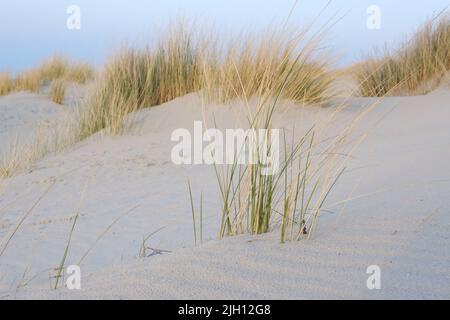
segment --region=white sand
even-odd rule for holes
[[[345,174],[330,197],[313,240],[280,244],[277,231],[258,237],[246,236],[217,240],[220,215],[219,196],[212,166],[174,166],[170,159],[172,129],[183,127],[192,130],[194,120],[201,120],[201,107],[197,95],[189,95],[164,105],[139,112],[133,119],[140,132],[119,137],[93,137],[75,146],[68,152],[44,159],[36,164],[32,172],[0,182],[0,239],[6,239],[14,226],[52,182],[57,182],[30,214],[13,238],[0,260],[0,298],[90,299],[95,298],[135,299],[172,298],[256,298],[296,299],[301,298],[450,298],[450,90],[440,89],[426,96],[385,98],[361,123],[354,137],[367,132],[367,137],[355,153]],[[82,263],[82,291],[49,290],[49,277],[62,258],[74,216],[79,208],[81,215],[74,232],[66,264],[76,264],[114,220],[120,218],[96,244]],[[334,108],[303,108],[286,105],[277,115],[277,123],[286,127],[296,123],[296,129],[328,117]],[[204,192],[204,243],[194,248],[192,222],[186,178],[191,178],[195,197]],[[377,99],[355,98],[330,127],[330,135]],[[221,126],[230,126],[239,107],[208,106],[209,113],[213,111]],[[377,264],[382,270],[382,290],[367,290],[366,267]],[[144,259],[138,257],[142,238],[161,227],[165,227],[148,240],[148,246],[169,251]],[[39,117],[52,115],[56,107],[48,101]],[[18,111],[9,108],[2,112],[2,117],[15,117]],[[35,100],[22,95],[23,104],[35,104]],[[21,124],[32,117],[24,114]]]
[[[49,87],[43,87],[40,94],[23,92],[13,93],[7,96],[0,96],[0,154],[7,151],[18,142],[24,144],[28,143],[33,136],[49,127],[55,127],[55,123],[72,115],[81,104],[84,95],[89,85],[82,86],[70,84],[67,89],[64,105],[59,105],[49,100]]]

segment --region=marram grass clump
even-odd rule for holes
[[[279,141],[268,138],[262,143],[250,144],[250,149],[242,148],[235,157],[234,163],[214,166],[221,196],[222,216],[219,237],[225,237],[248,233],[253,235],[279,231],[280,242],[301,240],[312,236],[318,219],[330,193],[345,170],[345,157],[339,157],[349,134],[348,130],[344,130],[330,139],[319,139],[320,131],[312,126],[302,134],[293,135],[292,140],[289,142],[283,129]],[[268,132],[274,130],[273,115],[279,104],[279,100],[282,95],[282,90],[278,89],[257,101],[256,112],[248,115],[251,132],[258,132],[262,129]],[[258,157],[256,161],[244,165],[238,161],[246,150]],[[279,158],[278,169],[268,172],[268,163],[274,163],[275,156]]]
[[[228,99],[227,92],[241,100],[250,131],[254,133],[266,132],[264,139],[252,144],[256,137],[246,136],[245,147],[239,147],[232,163],[223,165],[214,165],[217,180],[221,196],[222,214],[219,236],[223,237],[244,234],[261,234],[278,230],[281,242],[309,238],[313,234],[318,218],[329,195],[345,168],[345,158],[339,156],[347,139],[351,126],[330,138],[322,137],[323,132],[314,126],[301,133],[292,134],[292,139],[286,138],[286,130],[278,128],[280,141],[270,133],[275,130],[274,115],[280,105],[283,98],[305,103],[322,103],[331,98],[329,91],[333,76],[325,75],[326,79],[320,79],[324,74],[317,71],[326,65],[314,65],[314,46],[301,46],[301,40],[305,39],[302,35],[292,38],[296,40],[281,48],[274,45],[279,37],[276,37],[263,46],[259,46],[255,58],[250,58],[250,50],[246,49],[244,57],[235,60],[243,64],[239,67],[233,59],[229,62],[235,67],[227,69],[225,79],[238,79],[215,90],[225,90],[224,98]],[[251,159],[252,155],[258,159],[243,164],[239,159]],[[250,101],[248,97],[256,94],[257,98]],[[274,163],[280,164],[268,170]]]
[[[61,57],[54,57],[49,59],[43,63],[36,69],[40,76],[40,80],[44,83],[49,83],[53,81],[64,77],[69,67],[69,63],[68,59]]]
[[[0,96],[3,96],[9,94],[12,89],[13,85],[13,81],[9,73],[0,73]]]
[[[61,85],[61,81],[71,82],[79,84],[84,84],[88,81],[93,79],[95,75],[94,69],[85,63],[72,63],[67,58],[59,57],[54,57],[47,60],[35,68],[18,73],[15,77],[11,77],[9,74],[5,73],[0,74],[0,95],[5,95],[14,92],[23,91],[36,93],[40,92],[43,86],[47,85],[52,86],[53,82],[57,82],[58,85]]]
[[[362,96],[374,96],[381,97],[386,95],[403,94],[423,94],[435,89],[441,80],[445,78],[450,70],[450,18],[448,14],[429,21],[424,24],[409,41],[404,44],[400,49],[394,52],[387,51],[382,58],[371,58],[357,68],[356,73],[358,82],[360,85],[360,92]]]
[[[80,84],[84,84],[90,80],[94,79],[95,75],[95,73],[92,67],[88,64],[79,62],[80,63],[73,63],[66,71],[63,77],[66,81],[72,82]]]
[[[41,88],[42,84],[41,77],[39,72],[35,70],[30,70],[19,74],[15,79],[14,82],[13,91],[39,92]]]
[[[206,75],[205,82],[211,97],[221,102],[225,102],[241,97],[248,99],[256,95],[260,96],[275,91],[281,91],[283,98],[302,104],[322,104],[328,101],[334,96],[332,84],[335,79],[335,74],[329,71],[329,57],[322,53],[318,53],[317,47],[321,34],[307,39],[307,33],[303,31],[297,32],[284,29],[280,30],[269,30],[260,35],[240,37],[231,40],[222,63],[218,69],[212,68],[210,73]]]
[[[69,82],[83,84],[90,80],[94,78],[94,72],[91,66],[85,63],[77,62],[72,62],[68,59],[63,57],[53,57],[45,62],[37,68],[42,83],[50,83],[53,81],[63,79]]]
[[[88,98],[80,122],[80,139],[84,138],[107,127],[113,133],[118,133],[121,129],[121,121],[127,114],[140,108],[158,105],[195,91],[201,90],[202,84],[202,67],[201,50],[198,42],[194,41],[190,33],[182,31],[170,33],[168,38],[159,42],[154,50],[125,48],[107,64],[93,92]]]
[[[64,99],[66,90],[67,84],[66,80],[62,79],[56,79],[51,83],[50,90],[50,94],[52,101],[58,104],[63,104]]]

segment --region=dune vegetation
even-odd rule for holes
[[[88,98],[80,122],[80,140],[106,127],[113,133],[120,133],[122,119],[126,114],[144,107],[159,105],[189,93],[200,91],[209,101],[226,102],[238,98],[248,99],[255,95],[262,95],[279,90],[282,97],[299,103],[314,104],[321,104],[326,102],[333,96],[331,87],[335,74],[329,70],[327,60],[316,52],[318,37],[305,41],[305,32],[290,33],[286,30],[274,32],[269,37],[266,33],[247,38],[235,37],[226,42],[225,48],[219,49],[217,35],[197,32],[191,27],[182,25],[173,29],[152,48],[140,49],[125,47],[107,63],[94,91]]]
[[[50,59],[40,66],[38,69],[41,75],[41,81],[48,82],[59,79],[63,79],[67,81],[76,83],[83,84],[87,81],[93,78],[94,74],[92,67],[85,63],[77,62],[70,62],[67,58],[61,57],[55,57]]]
[[[41,77],[38,70],[30,70],[21,73],[14,79],[13,84],[12,91],[18,92],[19,91],[35,92],[39,92],[41,88],[42,84]]]
[[[111,59],[106,65],[93,91],[87,98],[85,107],[80,119],[80,138],[82,139],[100,130],[107,128],[113,133],[118,133],[121,129],[121,123],[124,116],[129,113],[140,108],[153,106],[161,104],[191,92],[200,90],[202,86],[202,66],[201,49],[191,34],[180,29],[180,32],[172,32],[153,49],[123,48],[120,53]]]
[[[360,64],[355,70],[356,77],[360,86],[360,94],[363,96],[374,96],[381,97],[386,95],[409,94],[424,94],[436,88],[443,79],[447,76],[450,69],[450,16],[447,14],[439,16],[434,19],[427,22],[406,42],[401,45],[400,48],[394,51],[386,49],[384,53],[381,57],[373,56],[368,58],[365,62]]]
[[[39,124],[32,132],[32,139],[28,140],[17,136],[9,142],[5,149],[0,155],[0,179],[6,179],[14,176],[29,169],[35,162],[50,154],[59,152],[74,144],[76,142],[74,134],[75,130],[75,124],[73,118],[65,117],[49,124]]]
[[[326,139],[314,125],[288,142],[285,131],[281,131],[281,142],[273,140],[270,133],[273,128],[273,114],[279,103],[282,92],[280,87],[258,100],[254,116],[248,115],[252,132],[258,132],[262,129],[268,132],[263,141],[249,146],[248,152],[257,156],[256,162],[241,164],[238,160],[246,150],[239,150],[233,163],[222,166],[215,165],[216,176],[221,196],[222,216],[219,237],[233,236],[241,234],[261,234],[276,230],[280,232],[280,242],[295,241],[311,237],[314,232],[319,215],[328,196],[344,171],[347,158],[339,156],[352,129],[349,127],[333,137]],[[274,155],[279,158],[279,169],[268,173],[268,163],[274,163]],[[289,73],[295,70],[292,66]],[[274,146],[281,143],[279,147]]]
[[[54,57],[47,60],[35,68],[22,72],[13,77],[6,73],[0,74],[0,96],[6,95],[12,92],[26,91],[29,92],[40,92],[42,87],[47,85],[51,86],[53,81],[63,81],[81,84],[83,84],[94,78],[94,70],[88,64],[82,63],[72,63],[67,58],[59,57]]]
[[[59,104],[63,104],[67,86],[70,82],[82,84],[86,82],[94,77],[94,71],[89,65],[81,63],[71,63],[65,58],[55,57],[48,60],[37,67],[20,73],[14,78],[5,73],[0,75],[0,95],[6,95],[12,92],[26,91],[29,92],[40,92],[43,86],[49,86],[49,95],[52,101]],[[25,142],[18,138],[12,141],[0,156],[0,178],[8,178],[28,168],[36,161],[42,158],[49,153],[60,151],[66,147],[76,142],[76,126],[73,119],[68,118],[49,126],[46,124],[38,124],[38,126],[33,132],[33,139],[29,142]]]
[[[232,40],[221,63],[205,71],[203,94],[206,101],[228,102],[234,99],[240,100],[251,132],[259,132],[263,130],[268,133],[264,140],[238,151],[232,164],[214,165],[220,195],[222,216],[219,237],[235,236],[241,234],[261,234],[276,230],[280,232],[280,242],[309,238],[313,234],[317,219],[328,196],[344,170],[345,158],[336,156],[346,141],[350,128],[330,139],[324,145],[324,138],[314,126],[288,143],[284,131],[281,132],[281,148],[276,147],[270,133],[274,127],[273,116],[284,98],[298,104],[322,105],[334,98],[336,92],[332,85],[336,75],[330,69],[326,55],[317,53],[317,46],[322,35],[318,34],[308,39],[303,31],[299,32],[276,31],[259,38],[247,37]],[[271,159],[275,151],[280,158],[279,169],[267,174],[267,160]],[[200,222],[194,209],[191,185],[188,186],[191,203],[195,239],[198,224],[202,225],[200,210]],[[249,154],[256,155],[257,160],[247,164],[240,163],[238,159],[243,156],[248,158]],[[247,136],[245,144],[252,138]],[[250,101],[251,96],[257,98]]]
[[[280,30],[268,30],[262,34],[241,36],[233,39],[228,44],[225,55],[221,60],[218,69],[210,68],[210,72],[205,73],[205,83],[212,98],[221,102],[225,102],[244,96],[246,100],[255,95],[260,96],[279,91],[282,97],[301,104],[321,104],[326,102],[334,96],[330,86],[335,79],[335,73],[330,71],[330,57],[323,53],[319,54],[317,48],[320,42],[321,33],[307,39],[307,32],[302,30],[298,31],[284,29]]]
[[[323,51],[318,49],[322,34],[308,35],[306,30],[292,31],[287,28],[265,32],[258,35],[232,37],[226,41],[220,41],[217,35],[198,32],[189,26],[181,25],[167,33],[153,46],[145,48],[125,47],[108,61],[87,96],[78,118],[77,132],[67,133],[70,141],[82,140],[101,130],[114,134],[123,132],[123,120],[126,115],[142,108],[159,105],[192,92],[199,92],[205,102],[227,103],[238,99],[247,111],[252,108],[249,101],[253,97],[257,98],[256,114],[248,111],[247,117],[251,129],[256,131],[261,129],[268,130],[272,129],[272,115],[283,98],[299,104],[322,105],[334,98],[333,83],[336,77],[329,64],[330,60]],[[273,229],[275,224],[281,226],[281,241],[300,239],[312,233],[316,219],[329,192],[342,170],[332,155],[342,140],[334,141],[319,162],[312,161],[311,155],[315,149],[315,132],[312,128],[289,150],[285,149],[280,171],[273,175],[265,175],[262,161],[242,167],[236,163],[224,169],[221,175],[217,167],[217,179],[223,198],[221,237],[248,232],[254,234],[264,233]],[[65,59],[53,58],[33,71],[35,86],[50,84],[50,96],[55,103],[63,103],[67,81],[84,82],[90,75],[89,69],[71,67]],[[23,166],[13,155],[4,167],[3,176],[10,176],[13,171]],[[44,153],[40,151],[28,157],[34,159]],[[262,157],[259,150],[252,150]],[[226,43],[219,49],[218,43]],[[49,150],[46,145],[40,150]]]
[[[40,81],[42,85],[50,83],[55,80],[63,79],[69,82],[75,82],[73,83],[83,84],[87,81],[93,78],[94,74],[92,67],[85,63],[72,62],[68,59],[64,57],[52,57],[43,63],[34,70],[39,76]]]
[[[8,73],[0,73],[0,96],[8,95],[12,88],[12,79],[10,74]]]
[[[306,31],[293,32],[287,29],[265,32],[259,36],[251,35],[232,37],[227,41],[220,41],[217,35],[197,32],[191,27],[180,25],[165,34],[152,46],[141,48],[125,46],[107,62],[87,95],[75,125],[64,134],[63,145],[84,139],[102,130],[112,134],[120,134],[124,129],[124,118],[129,114],[142,108],[156,106],[193,92],[199,92],[205,103],[227,103],[238,99],[247,113],[250,130],[272,130],[272,117],[281,100],[286,99],[298,104],[323,105],[336,97],[335,80],[339,73],[331,70],[330,59],[319,47],[323,34],[308,35]],[[325,143],[313,127],[288,147],[285,138],[279,172],[268,175],[264,174],[265,167],[262,161],[242,166],[236,162],[223,168],[215,167],[222,203],[222,220],[219,237],[231,236],[243,233],[260,234],[279,228],[281,241],[296,240],[311,236],[324,202],[345,168],[345,160],[337,156],[352,128],[348,128]],[[428,22],[402,50],[380,59],[372,58],[351,69],[357,74],[363,96],[383,96],[397,89],[415,90],[423,82],[444,74],[449,69],[449,39],[448,20],[442,18],[438,22]],[[50,96],[55,103],[63,103],[67,82],[83,83],[92,77],[92,71],[86,64],[71,65],[66,59],[53,58],[35,69],[22,74],[12,80],[5,75],[0,83],[2,92],[8,92],[20,86],[23,90],[37,91],[43,83],[50,85]],[[9,176],[24,165],[18,159],[17,152],[12,152],[11,160],[3,163],[3,176]],[[27,158],[36,159],[50,149],[45,145]],[[256,155],[266,157],[258,150],[252,150]],[[248,101],[256,96],[256,106]],[[195,213],[192,209],[194,228],[196,224]],[[218,43],[225,43],[220,49]],[[189,187],[192,205],[192,191]]]
[[[63,79],[57,79],[53,81],[52,82],[50,88],[50,94],[52,101],[58,104],[63,104],[64,99],[67,85],[67,80]]]

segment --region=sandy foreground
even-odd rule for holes
[[[350,123],[351,119],[377,102],[376,107],[361,120],[351,138],[355,141],[365,137],[350,158],[346,172],[330,196],[313,239],[280,244],[277,231],[261,236],[243,236],[217,240],[220,221],[220,206],[218,188],[213,168],[205,165],[173,165],[170,155],[174,143],[170,141],[171,132],[178,127],[192,130],[194,120],[202,120],[202,110],[218,119],[219,127],[235,126],[242,108],[211,105],[204,107],[195,93],[160,106],[140,111],[129,119],[134,129],[120,137],[94,136],[57,155],[51,155],[33,165],[27,172],[0,182],[0,236],[3,245],[20,219],[32,209],[0,258],[0,297],[5,299],[24,298],[67,299],[289,299],[450,298],[450,91],[445,87],[424,96],[382,98],[353,98],[344,103],[348,106],[330,121],[334,108],[311,108],[283,104],[277,112],[275,122],[281,127],[302,129],[314,123],[322,124],[327,135],[331,136]],[[26,135],[37,122],[54,121],[74,110],[70,107],[54,105],[46,96],[22,93],[0,98],[0,151],[18,131]],[[62,258],[74,217],[79,211],[80,215],[75,228],[65,265],[78,264],[82,271],[82,290],[64,289],[50,290],[51,277]],[[194,246],[192,220],[186,180],[190,177],[196,204],[202,191],[204,202],[203,243]],[[366,269],[372,265],[381,267],[382,289],[368,290]],[[142,239],[158,230],[146,243],[149,257],[139,258]],[[32,207],[43,194],[42,201]]]

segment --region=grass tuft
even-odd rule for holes
[[[36,70],[29,70],[18,75],[15,80],[14,82],[14,86],[13,90],[16,91],[23,91],[34,92],[36,93],[40,91],[42,83],[41,82],[41,77],[40,73]]]
[[[401,94],[423,94],[435,89],[450,70],[450,18],[448,13],[427,22],[419,29],[411,39],[402,45],[400,49],[394,52],[387,50],[381,58],[372,57],[358,67],[356,71],[356,75],[360,86],[360,92],[362,96],[374,96],[381,97],[386,95]]]
[[[85,63],[75,63],[70,66],[67,70],[64,76],[64,77],[67,81],[76,83],[80,84],[84,84],[90,80],[94,79],[94,71],[91,66]]]
[[[124,116],[140,108],[158,105],[197,90],[201,89],[201,65],[200,50],[190,33],[181,28],[171,32],[168,38],[160,42],[154,50],[125,48],[107,64],[94,92],[88,98],[80,123],[80,138],[82,139],[105,128],[109,128],[112,133],[119,133],[122,127],[121,122]]]
[[[9,94],[13,87],[13,81],[9,73],[0,73],[0,96],[3,96]]]
[[[66,74],[69,67],[69,62],[67,58],[61,57],[53,57],[46,61],[41,65],[37,69],[37,73],[38,72],[40,76],[40,80],[44,83],[49,83],[57,79],[63,78]]]
[[[13,79],[7,74],[0,74],[0,95],[5,95],[13,91],[25,91],[37,93],[40,92],[42,86],[47,85],[51,85],[56,81],[75,82],[73,83],[83,84],[94,78],[94,71],[88,64],[82,63],[71,63],[67,58],[59,57],[55,57],[46,61],[37,67],[20,73]],[[58,82],[60,89],[62,84]]]
[[[341,161],[337,161],[337,152],[346,140],[347,133],[338,134],[324,146],[319,147],[324,141],[316,141],[316,131],[314,126],[298,137],[293,137],[290,149],[284,136],[284,151],[280,147],[280,141],[274,141],[276,135],[272,137],[273,123],[273,116],[280,104],[281,99],[285,98],[304,103],[324,103],[333,97],[327,94],[333,77],[322,73],[322,67],[316,67],[313,54],[315,41],[302,46],[303,36],[296,36],[294,41],[283,47],[274,46],[275,40],[271,40],[256,51],[256,58],[248,58],[248,53],[238,59],[242,66],[233,63],[234,67],[226,70],[226,79],[234,79],[223,90],[229,90],[231,96],[237,96],[244,104],[251,134],[246,137],[246,146],[239,151],[232,164],[221,166],[214,165],[222,201],[222,217],[219,237],[239,235],[243,233],[260,234],[279,228],[281,242],[300,239],[311,236],[315,227],[316,221],[328,196],[344,169]],[[267,159],[280,158],[279,171],[267,173]],[[257,141],[258,137],[251,137],[259,134],[263,129],[265,133],[263,140],[249,145],[250,140]],[[251,154],[257,157],[256,161],[241,164],[242,155],[249,160]],[[256,106],[250,105],[248,97],[257,95]],[[228,99],[227,92],[224,100]]]
[[[218,69],[210,68],[211,73],[207,75],[205,80],[210,90],[210,95],[221,102],[226,102],[243,96],[246,100],[255,95],[261,96],[278,91],[282,91],[282,97],[298,103],[307,104],[323,104],[332,98],[333,94],[330,88],[332,83],[335,79],[334,73],[330,72],[328,64],[329,59],[323,54],[319,54],[317,48],[321,35],[306,39],[307,31],[293,32],[284,29],[282,30],[269,31],[257,36],[248,36],[232,39],[223,62]]]
[[[222,200],[222,219],[219,237],[232,236],[247,233],[255,235],[269,232],[278,228],[280,232],[280,242],[309,238],[313,233],[318,218],[328,196],[344,171],[343,161],[339,161],[337,155],[345,140],[348,133],[339,134],[324,147],[317,147],[322,144],[314,140],[316,132],[313,125],[305,134],[295,138],[289,148],[284,138],[284,149],[279,155],[281,159],[278,171],[271,174],[266,174],[265,156],[260,147],[250,151],[259,156],[257,163],[241,165],[237,161],[221,170],[216,165],[215,169]],[[253,129],[257,130],[261,128],[271,129],[271,115],[276,104],[268,106],[263,106],[264,125],[254,124]],[[268,145],[264,151],[269,153],[274,141],[268,140]]]
[[[94,79],[94,72],[91,66],[85,63],[74,63],[70,62],[67,58],[61,57],[54,57],[43,63],[40,67],[36,68],[40,75],[41,81],[44,83],[49,83],[53,81],[63,79],[69,82],[75,82],[73,83],[83,84],[90,80]]]
[[[58,104],[63,104],[64,99],[67,86],[67,84],[66,80],[62,79],[57,79],[53,81],[52,82],[50,88],[50,93],[52,101]]]

